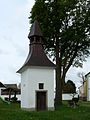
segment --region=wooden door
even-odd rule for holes
[[[46,110],[46,92],[36,92],[36,108],[38,111],[41,110]]]

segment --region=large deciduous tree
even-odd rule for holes
[[[78,66],[82,66],[82,62],[89,56],[90,50],[90,1],[88,0],[35,0],[35,3],[31,11],[31,14],[29,18],[31,23],[36,19],[37,19],[43,32],[44,38],[43,43],[44,41],[44,47],[47,52],[52,53],[49,55],[53,56],[53,57],[56,62],[56,100],[55,98],[56,105],[60,105],[62,102],[62,89],[65,82],[65,77],[67,72],[71,65]]]

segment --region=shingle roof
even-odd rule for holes
[[[39,26],[37,21],[36,19],[31,27],[30,34],[29,32],[28,38],[32,37],[33,36],[43,36]]]
[[[47,57],[43,50],[42,46],[38,44],[34,45],[36,46],[32,46],[32,50],[29,54],[25,63],[25,65],[38,66],[42,66],[55,67],[55,66]]]
[[[27,58],[24,64],[17,72],[20,72],[21,69],[26,66],[38,66],[47,67],[51,67],[55,68],[55,64],[50,61],[46,55],[43,49],[42,43],[40,42],[32,42],[34,43],[30,44],[30,50]],[[37,21],[36,20],[32,26],[31,30],[29,34],[29,38],[31,38],[33,36],[39,37],[38,36],[42,38],[42,33],[41,32]]]

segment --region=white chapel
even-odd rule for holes
[[[28,38],[30,39],[29,52],[28,56],[24,64],[17,72],[21,74],[21,108],[27,110],[33,111],[38,110],[54,110],[54,75],[55,65],[49,60],[44,52],[42,42],[43,44],[43,36],[40,29],[38,22],[37,23],[36,19],[31,27],[30,34],[29,32]]]

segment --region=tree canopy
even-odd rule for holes
[[[76,87],[74,83],[72,82],[74,81],[68,80],[67,83],[66,82],[63,89],[63,93],[76,93]]]
[[[65,77],[67,72],[71,65],[73,65],[77,67],[80,66],[82,66],[83,60],[84,62],[89,55],[90,53],[90,1],[88,0],[35,0],[35,3],[31,11],[31,14],[29,18],[31,24],[36,18],[40,24],[41,29],[43,32],[44,38],[43,43],[44,41],[44,47],[46,51],[50,53],[51,57],[52,55],[53,57],[56,62],[56,102],[58,106],[62,98],[62,89],[65,82]]]

